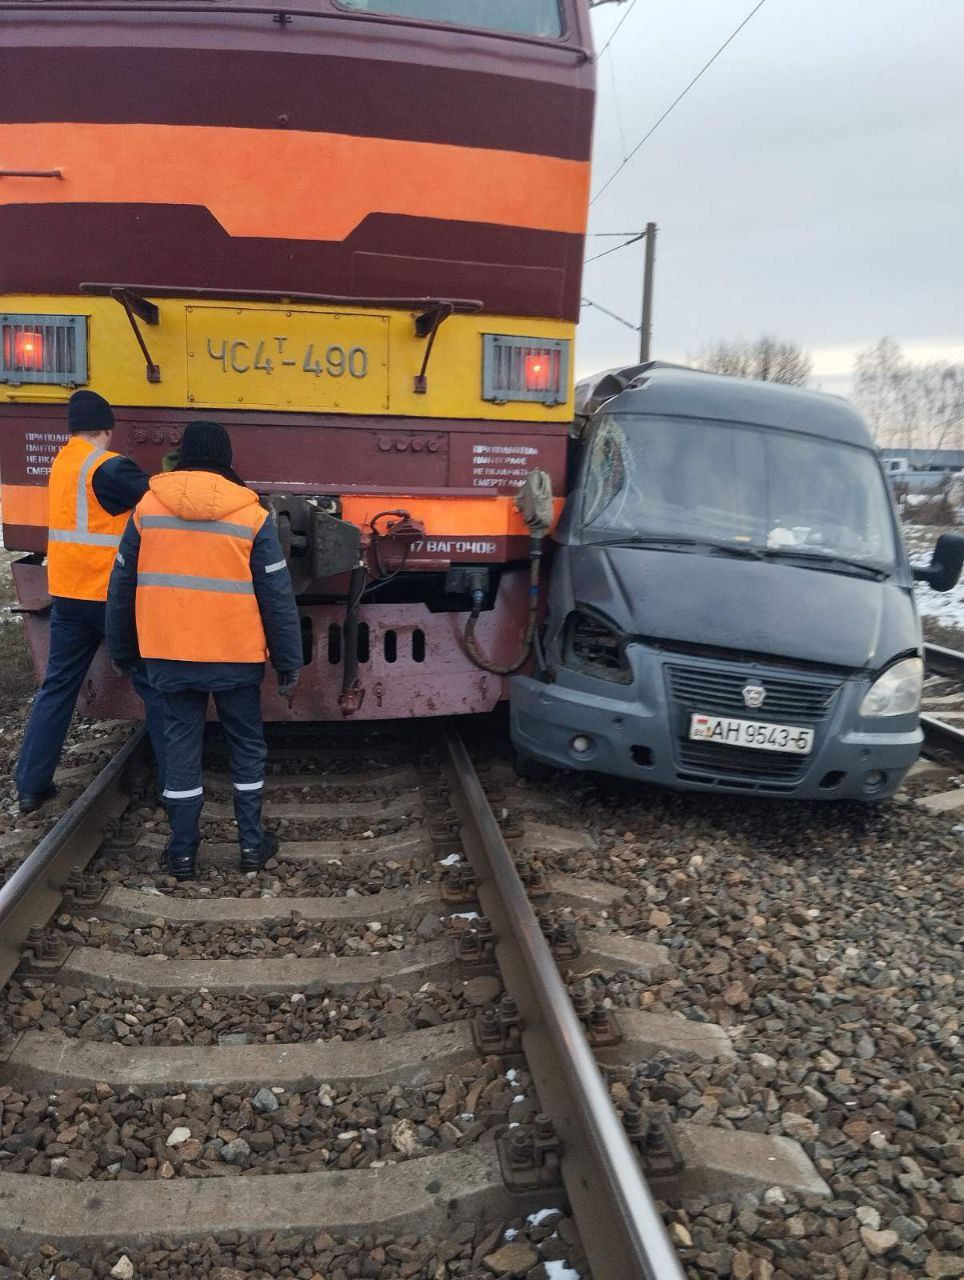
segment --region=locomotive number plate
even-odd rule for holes
[[[312,410],[359,413],[388,410],[389,317],[330,311],[301,312],[277,308],[187,307],[187,381],[189,402],[226,407],[238,405],[287,411]]]

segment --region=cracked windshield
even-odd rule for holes
[[[586,470],[587,529],[592,533],[689,543],[704,541],[776,555],[843,558],[877,568],[892,566],[894,558],[893,523],[883,481],[874,457],[860,449],[803,435],[704,421],[625,416],[604,419],[593,438]]]

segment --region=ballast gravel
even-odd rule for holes
[[[180,898],[241,898],[370,897],[386,890],[406,889],[432,883],[438,876],[438,869],[431,859],[391,859],[374,862],[361,873],[334,860],[321,864],[299,861],[273,862],[259,872],[243,872],[235,865],[213,865],[199,860],[196,881],[180,883],[157,868],[145,866],[143,858],[131,857],[121,853],[113,853],[98,860],[91,869],[108,883]]]
[[[20,815],[16,788],[12,776],[19,753],[27,711],[26,706],[21,714],[0,717],[0,885],[7,880],[130,735],[134,727],[130,722],[78,720],[71,727],[58,775],[59,795],[28,815]]]
[[[395,1035],[468,1019],[497,1000],[502,988],[499,979],[482,975],[464,982],[427,983],[415,991],[397,991],[386,983],[364,988],[350,994],[294,993],[289,996],[216,996],[204,989],[186,998],[175,994],[152,997],[122,989],[110,995],[33,978],[13,979],[7,988],[5,1005],[0,1010],[0,1046],[31,1028],[55,1032],[87,1042],[114,1043],[133,1048],[157,1045],[204,1047],[225,1044],[297,1043],[378,1040]],[[594,997],[607,1007],[640,1007],[647,989],[634,978],[597,976],[593,979]]]
[[[792,1137],[801,1143],[832,1190],[831,1199],[801,1198],[775,1188],[733,1204],[693,1200],[666,1215],[689,1276],[763,1280],[911,1280],[964,1277],[964,1043],[961,1038],[961,963],[964,844],[954,822],[902,800],[874,807],[677,795],[563,775],[513,791],[511,813],[518,822],[538,821],[548,796],[556,801],[555,822],[585,839],[584,849],[539,849],[545,868],[620,886],[627,895],[596,928],[614,927],[668,947],[672,967],[641,991],[625,990],[626,1003],[726,1027],[738,1056],[735,1065],[657,1059],[636,1071],[613,1071],[610,1079],[618,1105],[631,1100],[680,1120]],[[539,800],[527,812],[525,792]]]
[[[222,959],[242,957],[275,958],[311,958],[365,956],[396,952],[444,936],[446,927],[437,912],[424,905],[404,920],[378,920],[376,903],[372,903],[371,920],[355,923],[330,922],[318,923],[295,917],[284,923],[265,926],[214,924],[171,925],[159,917],[151,925],[133,928],[126,925],[62,913],[47,936],[61,945],[102,947],[139,956]]]
[[[10,982],[4,1007],[0,1011],[0,1043],[32,1027],[57,1032],[86,1041],[116,1043],[133,1048],[153,1045],[216,1046],[222,1037],[243,1035],[250,1044],[368,1040],[469,1018],[476,1012],[458,981],[451,985],[428,983],[416,991],[399,992],[384,984],[362,988],[348,996],[321,993],[263,996],[223,996],[202,990],[187,997],[176,994],[149,997],[122,988],[110,995],[33,979]]]
[[[519,1069],[510,1083],[497,1060],[488,1060],[479,1071],[451,1075],[420,1088],[397,1086],[365,1090],[337,1081],[302,1091],[264,1084],[245,1092],[219,1088],[155,1097],[127,1088],[117,1094],[106,1083],[75,1092],[29,1093],[0,1085],[0,1171],[73,1180],[162,1180],[377,1168],[431,1153],[467,1147],[497,1126],[530,1120],[538,1108],[525,1072]]]
[[[313,1236],[243,1235],[237,1232],[182,1243],[164,1242],[150,1248],[128,1247],[118,1241],[94,1256],[74,1250],[67,1255],[48,1245],[26,1256],[10,1254],[0,1244],[0,1280],[157,1280],[290,1280],[490,1280],[522,1276],[527,1280],[589,1280],[573,1221],[560,1210],[545,1210],[527,1219],[480,1223],[455,1217],[446,1237],[376,1234],[337,1238],[324,1230]]]

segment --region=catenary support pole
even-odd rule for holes
[[[640,363],[647,363],[651,358],[653,284],[657,227],[655,223],[647,222],[645,234],[645,259],[640,337]]]

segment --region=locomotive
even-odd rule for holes
[[[487,712],[505,695],[506,675],[525,660],[539,582],[539,537],[562,506],[588,192],[594,85],[587,0],[301,0],[291,9],[249,0],[0,0],[0,496],[5,546],[21,553],[13,573],[36,667],[42,673],[47,649],[46,476],[65,435],[65,402],[75,388],[89,386],[112,401],[117,423],[113,446],[155,472],[191,418],[216,418],[231,431],[238,471],[258,492],[277,523],[298,594],[306,667],[293,710],[266,687],[264,713],[271,719],[385,718]],[[87,714],[136,715],[137,702],[101,654],[92,668],[80,705]]]

